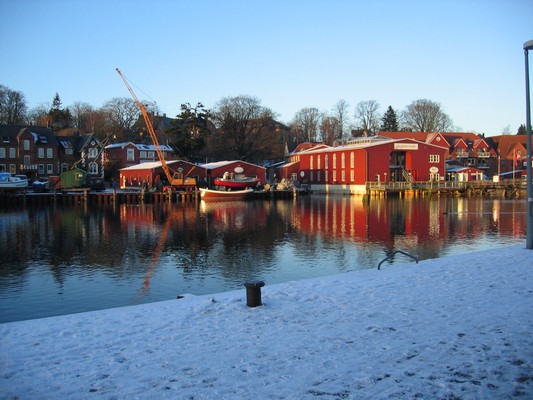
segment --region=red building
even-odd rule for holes
[[[140,188],[144,181],[149,188],[163,184],[167,180],[161,162],[158,161],[154,162],[147,162],[120,169],[120,180],[119,184],[120,188]],[[181,173],[186,177],[193,177],[197,179],[197,181],[205,175],[205,170],[200,166],[181,160],[172,160],[166,162],[169,168],[173,172],[177,172]]]
[[[257,177],[261,184],[264,184],[266,180],[266,168],[242,161],[223,161],[206,164],[198,165],[181,160],[171,160],[166,162],[172,172],[177,172],[181,173],[186,177],[190,177],[195,178],[199,186],[209,186],[214,178],[222,177],[225,172],[232,172],[238,167],[242,167],[244,176],[251,177]],[[139,188],[145,180],[149,187],[157,186],[159,182],[164,182],[166,177],[160,161],[155,162],[146,162],[121,169],[120,172],[120,188]]]
[[[314,191],[335,192],[358,194],[366,194],[366,182],[417,181],[442,180],[445,176],[445,161],[448,149],[445,147],[418,141],[413,139],[393,139],[377,136],[352,140],[346,146],[332,147],[320,145],[289,155],[287,164],[278,168],[278,177],[309,184]]]
[[[222,161],[205,164],[200,165],[205,170],[204,177],[206,186],[211,186],[214,179],[217,178],[222,178],[226,172],[233,173],[238,166],[243,170],[242,174],[247,177],[256,177],[260,182],[262,184],[266,183],[266,168],[240,160],[236,160],[232,161]]]

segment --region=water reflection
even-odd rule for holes
[[[526,228],[525,202],[517,200],[490,200],[477,198],[405,199],[373,199],[368,203],[357,197],[339,197],[313,195],[295,200],[187,204],[131,205],[91,207],[46,207],[23,210],[4,210],[0,214],[0,322],[54,315],[175,298],[180,293],[202,294],[242,288],[242,282],[251,279],[263,279],[269,284],[363,268],[375,268],[382,259],[396,250],[407,251],[421,260],[524,241]]]

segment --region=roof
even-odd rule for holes
[[[249,163],[245,161],[240,160],[226,161],[228,160],[224,161],[221,161],[203,164],[199,165],[203,168],[210,170],[225,167],[232,164],[246,164],[254,167],[267,169],[263,167],[258,165]]]
[[[141,170],[152,169],[156,169],[162,167],[162,163],[159,161],[155,161],[153,162],[145,162],[141,163],[128,167],[127,167],[120,169],[120,171]],[[173,160],[171,161],[166,161],[166,165],[170,165],[177,163],[185,161],[177,160]]]
[[[137,147],[137,149],[145,151],[154,151],[156,150],[156,146],[152,144],[136,144],[132,142],[123,142],[121,143],[117,143],[108,145],[105,147],[106,149],[123,148],[131,145],[132,146]],[[167,145],[159,145],[159,148],[163,151],[169,152],[173,152],[173,150],[171,146]]]

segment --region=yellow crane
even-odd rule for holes
[[[158,157],[168,182],[172,187],[179,188],[191,188],[196,186],[196,179],[184,176],[182,172],[171,171],[165,159],[165,157],[158,140],[145,106],[139,100],[126,79],[118,68],[116,69],[141,112],[145,121],[148,131],[154,145]]]

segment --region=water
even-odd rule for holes
[[[0,323],[171,299],[182,294],[206,294],[232,290],[244,290],[243,283],[249,280],[265,280],[266,285],[375,267],[393,250],[405,251],[423,260],[525,242],[526,222],[526,202],[521,200],[466,198],[414,199],[373,199],[367,204],[357,197],[311,195],[294,200],[256,201],[210,204],[187,204],[45,207],[0,211]],[[381,268],[393,268],[393,263],[413,261],[403,255],[397,254]]]

